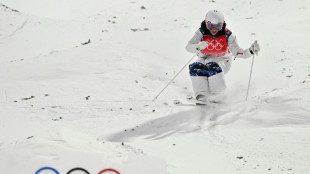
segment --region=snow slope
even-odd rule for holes
[[[0,154],[0,170],[8,174],[21,172],[34,173],[40,168],[46,166],[54,167],[61,173],[66,173],[74,167],[83,167],[91,173],[96,173],[105,168],[113,168],[124,174],[182,174],[188,173],[205,174],[292,173],[305,174],[310,172],[310,126],[310,92],[310,54],[307,46],[310,15],[310,2],[305,0],[291,1],[287,0],[235,1],[196,1],[184,0],[180,1],[104,0],[50,0],[34,1],[2,0],[0,4]],[[175,98],[185,102],[185,96],[192,93],[190,80],[186,68],[179,76],[172,85],[168,87],[158,99],[152,102],[154,97],[193,55],[184,50],[186,43],[198,28],[206,12],[211,9],[218,9],[223,12],[229,29],[236,34],[240,45],[246,49],[255,39],[260,43],[261,52],[255,57],[249,99],[246,103],[245,98],[251,63],[251,59],[236,59],[227,77],[227,102],[203,107],[174,106],[172,102]]]

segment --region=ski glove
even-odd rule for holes
[[[251,46],[249,49],[252,55],[253,54],[256,53],[254,54],[258,55],[258,53],[260,50],[259,44],[258,43],[256,39],[255,41]]]
[[[201,51],[208,47],[208,42],[204,41],[200,42],[196,45],[198,46],[195,48],[199,51]]]

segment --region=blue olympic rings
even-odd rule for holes
[[[56,173],[56,174],[60,174],[57,170],[51,167],[43,167],[39,169],[35,174],[39,174],[41,171],[46,170],[50,170]]]

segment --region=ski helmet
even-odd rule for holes
[[[210,10],[206,15],[205,21],[206,25],[209,30],[214,30],[214,29],[218,31],[222,29],[224,22],[224,17],[222,13],[216,10]]]

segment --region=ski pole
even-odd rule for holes
[[[246,100],[247,102],[249,90],[251,78],[252,72],[253,67],[254,59],[255,54],[253,54],[252,62],[251,67],[250,75],[248,85],[247,93],[246,98]]]
[[[168,83],[154,98],[152,101],[154,101],[160,96],[158,95],[162,95],[161,94],[173,81],[181,72],[194,58],[196,55],[196,53],[181,69],[180,70]]]

